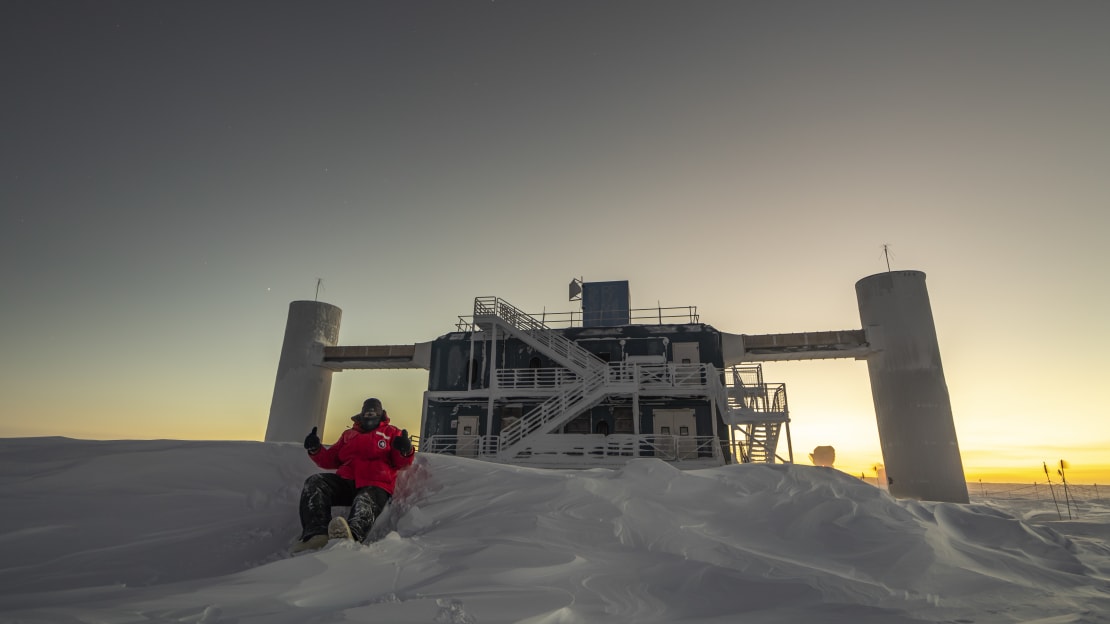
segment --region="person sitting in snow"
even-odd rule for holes
[[[315,426],[305,440],[304,445],[311,459],[321,468],[337,471],[312,475],[305,481],[300,500],[301,539],[294,545],[293,553],[325,546],[330,537],[363,540],[393,494],[398,471],[412,464],[414,455],[413,443],[407,431],[392,426],[380,400],[370,397],[363,404],[361,412],[352,417],[353,427],[345,431],[334,445],[326,448],[322,446]],[[332,518],[332,506],[350,506],[349,516]]]

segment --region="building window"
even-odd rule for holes
[[[622,406],[620,407],[615,407],[613,411],[614,424],[613,428],[613,432],[619,434],[630,434],[634,432],[633,424],[632,409],[629,407]]]
[[[483,368],[481,360],[477,358],[470,360],[470,386],[473,388],[478,388],[483,387],[482,376]]]
[[[590,433],[591,429],[591,417],[588,412],[577,417],[565,425],[563,432],[570,434],[579,434]]]

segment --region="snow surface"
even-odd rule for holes
[[[406,622],[436,623],[735,622],[975,622],[1110,622],[1110,506],[1088,500],[1076,521],[1059,521],[1051,500],[988,500],[968,505],[903,501],[833,469],[808,466],[737,465],[683,472],[653,458],[636,460],[622,469],[539,470],[424,454],[402,477],[393,507],[374,529],[379,541],[366,546],[336,542],[319,551],[292,556],[287,551],[298,532],[297,501],[303,479],[317,470],[299,445],[249,442],[143,441],[84,441],[59,438],[0,439],[0,622],[67,623],[195,622],[199,623]]]

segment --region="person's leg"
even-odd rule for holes
[[[300,518],[302,526],[301,540],[306,541],[314,535],[327,535],[332,506],[349,506],[354,496],[353,482],[331,473],[319,473],[308,477],[302,490],[300,501]]]
[[[369,486],[358,490],[354,497],[348,516],[348,522],[352,535],[356,541],[362,542],[368,534],[374,522],[381,514],[391,497],[385,490],[375,486]]]

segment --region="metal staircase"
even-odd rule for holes
[[[775,455],[781,423],[754,423],[750,430],[746,442],[747,457],[750,463],[774,463]]]
[[[559,384],[557,393],[501,431],[501,455],[510,458],[526,446],[531,437],[545,434],[571,420],[605,398],[609,368],[606,362],[549,328],[544,323],[497,297],[477,297],[474,306],[474,324],[485,330],[503,329],[507,333],[536,349],[577,374],[577,378],[570,382]]]
[[[777,449],[780,435],[785,425],[789,439],[788,425],[789,421],[785,384],[775,384],[771,387],[763,381],[761,365],[749,366],[734,366],[728,372],[728,380],[725,393],[727,406],[724,410],[725,419],[734,434],[734,444],[739,447],[736,454],[741,461],[748,463],[773,463],[777,461],[792,462],[792,449],[788,448],[789,459],[778,456]]]
[[[565,424],[601,401],[607,394],[604,376],[586,378],[580,383],[564,386],[559,393],[551,397],[524,415],[519,420],[501,431],[502,456],[511,457],[528,445],[530,436],[546,434],[555,428]]]
[[[542,322],[497,297],[479,297],[475,299],[473,323],[486,331],[496,326],[505,329],[511,334],[533,347],[540,350],[557,362],[584,377],[591,374],[605,376],[607,369],[607,363],[572,341],[553,331]]]

